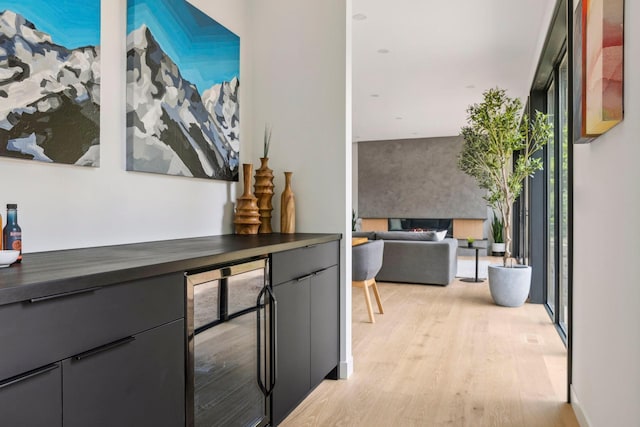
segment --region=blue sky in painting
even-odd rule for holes
[[[127,34],[145,24],[147,25],[162,48],[178,66],[184,78],[196,85],[200,93],[217,83],[228,81],[239,76],[239,52],[240,41],[239,37],[184,0],[127,0]]]
[[[50,34],[54,43],[69,48],[76,48],[90,45],[95,46],[100,45],[100,0],[30,0],[10,1],[0,0],[0,11],[11,10],[23,16],[34,24],[38,30]]]

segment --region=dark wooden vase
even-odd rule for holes
[[[274,193],[273,172],[268,166],[268,158],[260,158],[261,164],[260,168],[256,170],[255,177],[254,192],[257,199],[257,203],[259,211],[260,225],[258,232],[262,234],[272,233],[272,229],[271,222],[273,206],[272,205],[272,198]]]
[[[284,172],[285,176],[285,188],[281,196],[281,233],[295,233],[295,201],[294,194],[291,188],[291,182],[292,172]]]
[[[251,182],[253,166],[252,164],[243,164],[243,171],[244,193],[237,200],[235,216],[234,222],[236,234],[257,234],[260,226],[260,216],[256,198],[252,193],[252,189]]]

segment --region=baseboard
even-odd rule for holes
[[[572,384],[570,387],[571,399],[571,405],[573,409],[580,427],[589,427],[591,426],[585,413],[581,405],[574,388]]]
[[[351,357],[346,361],[340,361],[339,366],[339,371],[338,373],[339,379],[348,379],[353,373],[353,358]]]

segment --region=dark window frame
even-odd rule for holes
[[[567,401],[571,403],[570,388],[572,381],[572,331],[573,297],[573,170],[573,95],[573,18],[574,12],[573,1],[557,0],[530,92],[529,105],[534,109],[546,111],[546,105],[541,105],[540,93],[546,90],[563,57],[567,55],[568,66],[567,103],[568,142],[567,147],[568,164],[567,189],[568,193],[567,212],[568,241],[567,254],[568,259],[567,272],[568,281],[567,310],[568,322],[566,332],[559,326],[559,292],[557,287],[555,298],[555,313],[552,319],[565,343],[568,352],[567,371]],[[538,189],[530,188],[529,195],[528,230],[522,231],[517,227],[513,227],[517,233],[528,232],[529,236],[538,235],[545,235],[543,248],[533,246],[530,238],[518,236],[513,240],[529,245],[529,258],[533,266],[542,270],[544,278],[537,277],[532,286],[543,287],[544,305],[548,310],[546,302],[547,290],[547,272],[546,251],[547,229],[536,224],[533,207],[543,199],[544,212],[547,212],[547,199],[546,174],[540,174],[545,183]],[[559,100],[557,96],[560,84],[556,84],[556,106]],[[556,265],[558,265],[560,253],[556,251]],[[560,227],[561,219],[557,217],[556,228]],[[553,121],[559,123],[559,111]],[[555,210],[559,210],[561,206],[556,202]],[[544,151],[544,159],[546,167],[546,151]],[[556,201],[562,196],[557,193]],[[546,91],[543,98],[546,103]],[[558,151],[560,143],[555,146]],[[560,80],[555,76],[556,83]],[[556,125],[556,132],[560,131]],[[559,173],[560,166],[555,173]],[[521,216],[519,211],[517,217]],[[515,218],[519,223],[519,218]]]

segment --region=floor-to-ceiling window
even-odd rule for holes
[[[546,224],[546,261],[547,265],[546,284],[546,302],[551,312],[555,312],[556,256],[556,252],[555,248],[556,242],[556,202],[555,179],[556,163],[555,134],[548,142],[546,149],[546,166],[545,170],[546,180],[547,223]],[[553,79],[550,84],[546,92],[547,96],[547,109],[548,119],[551,125],[556,126],[555,121],[556,114],[555,97],[556,88],[555,79]]]
[[[568,370],[568,384],[571,384],[571,260],[572,256],[571,229],[572,196],[571,177],[572,146],[569,142],[572,130],[571,122],[573,103],[570,94],[571,60],[568,51],[572,48],[566,35],[571,34],[568,17],[574,16],[573,2],[558,0],[529,95],[531,110],[546,111],[549,123],[553,125],[553,134],[540,157],[543,162],[544,171],[529,179],[530,189],[529,216],[529,241],[532,270],[532,289],[530,295],[531,301],[545,304],[552,320],[569,349]]]
[[[559,73],[560,93],[559,105],[560,111],[560,151],[561,167],[558,172],[559,174],[559,184],[558,186],[560,202],[560,231],[559,235],[560,239],[560,258],[561,274],[559,278],[558,292],[559,294],[559,309],[558,322],[566,335],[568,320],[568,293],[569,267],[568,263],[569,253],[569,207],[568,203],[569,197],[569,163],[568,158],[569,154],[568,139],[568,105],[569,101],[568,82],[568,72],[567,55],[565,55],[560,65]]]
[[[553,76],[546,92],[546,102],[549,119],[554,127],[553,137],[548,143],[546,150],[546,202],[547,220],[545,225],[546,233],[546,302],[555,323],[559,326],[562,333],[566,337],[568,329],[568,277],[569,267],[568,263],[569,251],[568,237],[569,227],[568,203],[569,195],[568,180],[569,176],[568,155],[568,72],[567,57],[565,53],[554,67]]]

